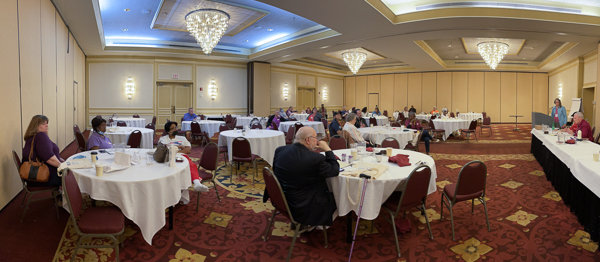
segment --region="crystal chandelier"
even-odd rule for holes
[[[486,63],[491,69],[495,70],[500,62],[508,52],[508,48],[509,48],[508,44],[499,42],[482,42],[477,45],[478,51]]]
[[[367,54],[362,52],[352,51],[353,52],[348,52],[342,53],[342,54],[343,59],[347,65],[353,73],[355,75],[366,60]]]
[[[201,47],[203,51],[206,55],[209,55],[227,30],[230,17],[226,12],[215,9],[198,9],[187,14],[185,17],[187,28],[191,35],[193,35],[197,42]]]

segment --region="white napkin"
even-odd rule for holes
[[[121,152],[117,152],[115,153],[114,162],[116,165],[128,167],[131,166],[131,155]]]
[[[178,151],[178,147],[174,145],[171,145],[169,148],[169,166],[171,167],[175,167],[176,165],[176,155]]]

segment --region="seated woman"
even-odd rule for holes
[[[92,127],[93,131],[88,140],[88,150],[109,149],[113,147],[113,146],[109,138],[105,136],[106,128],[106,120],[98,117],[95,117],[92,121]]]
[[[292,114],[297,112],[293,110],[293,106],[290,106],[287,111],[286,114],[288,117],[291,117]]]
[[[281,116],[287,120],[289,120],[289,115],[286,114],[284,110],[280,107],[279,112],[280,112],[280,116]]]
[[[48,130],[48,118],[43,115],[35,115],[31,120],[24,134],[25,145],[22,151],[22,162],[26,162],[30,160],[30,153],[32,152],[32,160],[35,161],[38,159],[48,166],[49,172],[49,180],[45,183],[30,181],[26,182],[30,186],[38,187],[41,186],[61,186],[62,181],[57,172],[57,168],[59,167],[60,163],[65,161],[60,156],[60,152],[58,146],[50,140],[47,134]]]
[[[191,143],[183,136],[178,136],[177,126],[177,122],[169,122],[164,125],[164,129],[167,133],[167,135],[163,136],[159,139],[159,143],[166,145],[176,145],[178,148],[178,153],[181,153],[188,161],[190,166],[191,176],[192,183],[194,184],[194,190],[200,192],[208,192],[209,188],[201,184],[201,179],[199,178],[198,169],[197,165],[186,155],[191,153]],[[190,201],[184,201],[183,204],[188,204]]]
[[[433,115],[439,114],[439,111],[438,111],[436,106],[434,106],[432,112],[431,110],[430,114]]]
[[[281,116],[279,110],[275,110],[274,115],[271,115],[268,120],[266,126],[268,127],[265,129],[270,130],[278,130],[278,128],[281,122],[283,122],[287,121],[286,119]]]
[[[432,139],[434,138],[429,134],[428,130],[422,130],[423,126],[428,127],[428,125],[427,121],[421,121],[417,119],[416,118],[415,114],[411,113],[409,116],[409,119],[406,120],[405,125],[408,128],[419,130],[423,132],[421,140],[425,141],[426,153],[427,154],[429,154],[430,150],[430,140],[434,140],[434,143],[440,141]]]
[[[309,115],[308,120],[309,121],[321,121],[322,117],[323,118],[322,114],[318,112],[317,107],[313,108],[311,115]]]
[[[381,112],[380,112],[378,107],[377,106],[373,112],[372,111],[372,116],[380,116],[382,115]]]
[[[311,114],[312,112],[311,108],[310,107],[306,107],[308,108],[303,112],[306,114]]]

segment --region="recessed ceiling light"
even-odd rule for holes
[[[129,12],[130,10],[131,9],[127,8],[123,10],[126,12]]]
[[[273,31],[273,29],[267,29],[267,31]]]
[[[555,34],[562,35],[566,35],[566,33],[558,32]]]
[[[142,9],[142,13],[145,13],[146,14],[151,12],[151,10],[147,9],[143,10]]]
[[[526,59],[524,56],[523,59]]]
[[[123,32],[128,31],[128,29],[124,28],[126,29],[122,29]]]
[[[446,47],[450,47],[449,48],[453,46],[450,44]]]
[[[459,55],[456,55],[455,58],[459,58]]]

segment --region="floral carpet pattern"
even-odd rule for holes
[[[425,214],[430,222],[433,240],[429,235],[424,215],[414,209],[405,214],[411,225],[410,232],[398,234],[401,256],[397,256],[392,226],[385,218],[389,215],[383,210],[375,221],[360,220],[352,261],[600,261],[598,243],[593,242],[556,192],[531,154],[489,153],[457,154],[435,153],[436,149],[443,150],[456,144],[470,147],[475,152],[481,141],[495,141],[496,137],[509,138],[514,125],[494,125],[494,136],[481,138],[480,142],[451,141],[432,144],[432,156],[436,162],[438,191],[428,196]],[[151,246],[144,241],[136,225],[128,221],[120,254],[120,261],[284,261],[294,233],[288,220],[280,214],[276,216],[268,241],[262,240],[274,208],[269,202],[263,203],[261,198],[264,185],[261,172],[253,179],[254,170],[250,164],[243,165],[230,183],[230,166],[221,161],[217,176],[217,185],[222,201],[218,202],[213,186],[208,193],[191,194],[191,204],[175,206],[173,231],[166,226],[155,235]],[[491,229],[488,233],[483,205],[475,201],[473,215],[471,211],[472,201],[458,203],[453,209],[456,241],[452,241],[451,220],[447,208],[442,219],[440,212],[440,200],[443,187],[456,182],[461,167],[475,158],[484,161],[488,169],[486,201]],[[317,230],[300,235],[295,244],[291,261],[348,261],[350,246],[346,241],[346,218],[337,218],[327,232],[329,246],[325,249],[323,233]],[[72,254],[77,236],[69,222],[57,251],[54,261],[67,261]],[[115,252],[111,249],[79,249],[76,261],[114,261]],[[520,146],[516,150],[528,152],[531,138],[527,131],[514,131],[512,140],[518,140],[522,143],[488,143],[500,153],[507,146]],[[202,147],[194,147],[191,156],[201,158]],[[200,197],[200,210],[196,212],[196,199]],[[258,165],[259,171],[266,163],[262,160]]]

